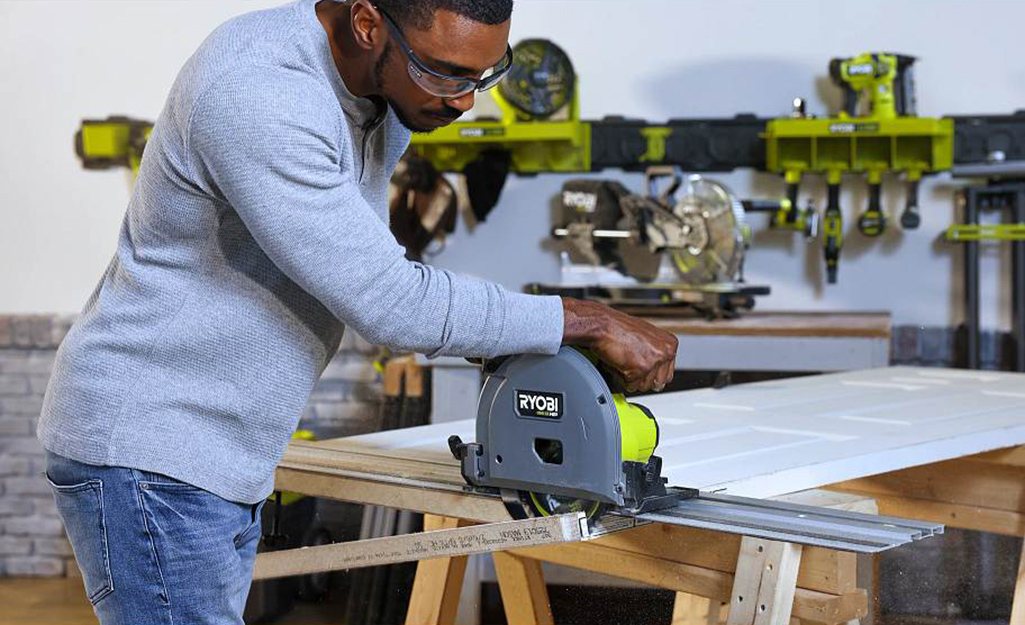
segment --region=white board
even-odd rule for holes
[[[652,410],[662,428],[658,453],[664,460],[663,471],[671,484],[757,497],[770,497],[903,468],[940,461],[1025,443],[1025,374],[910,367],[891,367],[733,386],[718,390],[709,389],[652,395],[635,399]],[[355,437],[345,440],[374,448],[408,450],[418,456],[439,460],[450,459],[446,439],[455,433],[467,441],[474,439],[474,421],[466,420]]]

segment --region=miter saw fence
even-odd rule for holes
[[[667,488],[661,473],[662,460],[653,454],[659,442],[658,422],[646,407],[626,401],[622,394],[616,393],[588,356],[574,348],[563,347],[557,356],[523,355],[492,363],[478,405],[476,442],[464,443],[455,435],[448,440],[452,451],[461,464],[462,474],[470,486],[500,489],[513,517],[540,516],[581,511],[593,517],[610,508],[640,513],[672,506],[683,498],[698,494],[690,489]]]

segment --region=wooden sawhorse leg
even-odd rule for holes
[[[675,596],[674,607],[672,615],[671,625],[717,625],[720,621],[721,605],[719,601],[678,591]]]
[[[505,552],[494,552],[493,558],[507,622],[511,625],[554,625],[540,561],[525,558]]]
[[[467,560],[467,556],[450,558],[439,558],[421,561],[418,565],[405,625],[450,625],[455,622]],[[519,625],[554,625],[540,562],[504,552],[495,552],[493,556],[499,586],[508,623]],[[424,531],[454,528],[469,525],[466,521],[432,515],[424,515]]]
[[[467,564],[467,556],[419,561],[406,618],[406,625],[450,625],[455,622],[463,580]],[[432,515],[424,515],[424,531],[455,528],[468,525],[464,520]]]
[[[788,625],[791,617],[802,550],[801,545],[744,537],[741,542],[740,553],[736,568],[727,621],[727,625]]]

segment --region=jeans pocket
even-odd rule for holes
[[[109,553],[103,501],[102,480],[94,479],[72,485],[57,485],[47,476],[48,481],[53,490],[57,508],[62,518],[77,561],[82,573],[86,592],[91,603],[95,604],[114,590],[109,559]]]
[[[139,477],[138,482],[141,488],[176,492],[204,492],[201,488],[192,485],[162,474],[144,471],[139,471]]]

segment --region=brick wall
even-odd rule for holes
[[[35,428],[57,347],[73,321],[73,317],[48,315],[0,315],[0,576],[56,576],[77,574],[70,545],[67,541],[48,485],[45,480],[43,451],[35,437]],[[304,411],[300,427],[311,430],[320,438],[352,435],[377,430],[380,384],[372,362],[377,349],[353,333],[347,332],[338,354],[325,371]]]

